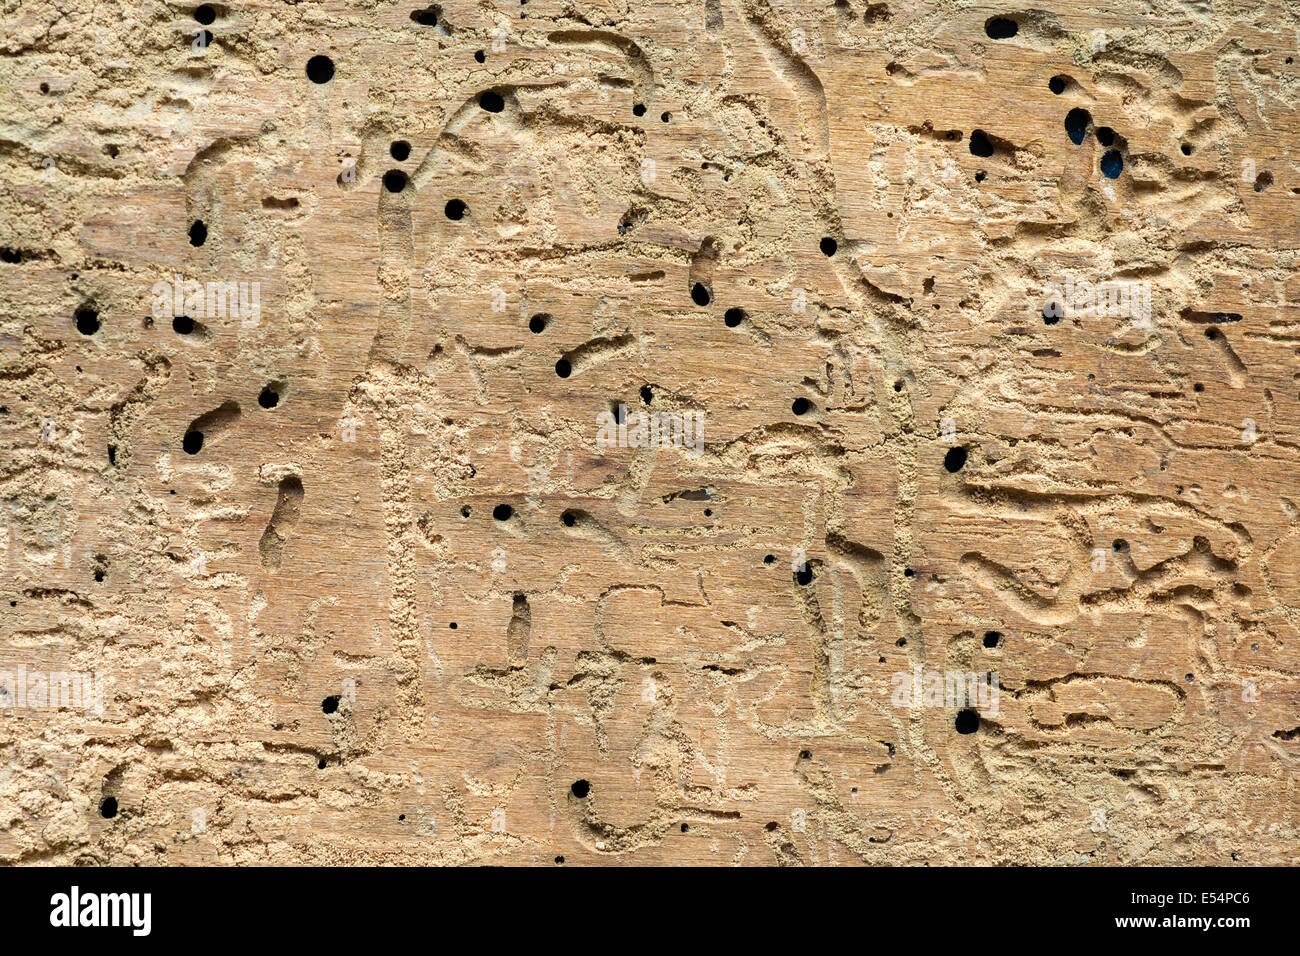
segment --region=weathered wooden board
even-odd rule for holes
[[[1300,11],[1293,3],[1038,3],[1031,8],[901,0],[711,0],[633,5],[582,2],[121,4],[23,0],[0,11],[0,481],[5,521],[0,582],[0,858],[7,862],[533,864],[1296,863],[1300,743],[1300,152]]]

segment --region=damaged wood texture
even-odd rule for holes
[[[1300,336],[1297,6],[1280,2],[1037,3],[1031,8],[938,0],[712,0],[634,4],[532,0],[180,4],[20,1],[0,10],[0,499],[0,859],[10,863],[639,864],[1295,863],[1300,742]]]

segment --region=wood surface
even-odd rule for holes
[[[1300,11],[1293,2],[1038,2],[1031,8],[938,0],[703,0],[699,2],[235,2],[196,6],[19,0],[0,9],[0,594],[0,860],[9,863],[168,864],[848,865],[1296,863],[1300,739],[1300,229]],[[43,700],[19,675],[93,674],[103,706]],[[996,701],[899,700],[937,675],[991,679]],[[611,444],[600,437],[620,403],[627,427],[651,412],[689,441]],[[1054,294],[1114,282],[1126,297],[1098,310]],[[1077,144],[1066,128],[1071,109],[1089,113]],[[333,64],[326,83],[307,75],[316,56]]]

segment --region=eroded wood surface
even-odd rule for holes
[[[0,858],[7,862],[541,864],[1288,863],[1297,859],[1295,769],[1300,739],[1300,437],[1296,7],[1285,3],[999,6],[925,2],[479,3],[228,3],[205,28],[191,5],[22,2],[0,12],[0,467],[6,540],[0,552],[0,675],[13,674],[0,716]],[[603,412],[698,425],[699,446],[612,447],[600,441]],[[991,676],[998,696],[973,707],[897,696],[939,674]],[[19,675],[94,674],[104,705],[44,701]],[[157,292],[177,282],[232,283],[255,313]],[[1100,311],[1053,294],[1085,283],[1127,283]],[[1077,144],[1066,129],[1070,110],[1089,111]],[[307,76],[313,56],[333,62],[327,83]]]

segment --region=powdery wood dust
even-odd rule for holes
[[[1300,438],[1296,6],[1157,2],[1139,11],[1053,0],[1027,8],[933,2],[558,3],[100,5],[29,0],[0,12],[0,439],[5,541],[0,553],[0,857],[8,862],[538,864],[1295,863],[1294,769],[1300,742]]]

